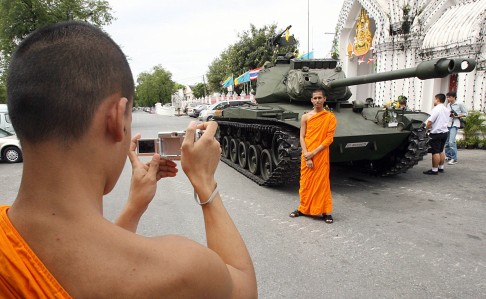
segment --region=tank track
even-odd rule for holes
[[[300,160],[301,150],[299,142],[299,137],[296,132],[277,125],[269,124],[252,124],[228,121],[217,121],[220,127],[218,138],[222,148],[222,153],[221,160],[225,163],[261,186],[277,186],[292,182],[297,182],[300,177]],[[428,152],[428,142],[429,138],[425,128],[420,127],[411,130],[407,145],[389,155],[382,160],[371,162],[369,167],[364,167],[364,172],[370,172],[375,175],[384,176],[391,176],[407,172],[407,170],[418,164]],[[266,149],[271,153],[272,159],[272,169],[267,178],[262,177],[261,168],[258,173],[253,173],[248,170],[248,165],[243,169],[238,162],[234,162],[227,156],[223,155],[225,151],[223,139],[226,135],[239,141],[245,141],[252,145],[259,145],[262,149]],[[280,148],[277,144],[283,145]]]
[[[422,127],[418,128],[412,129],[408,139],[408,144],[405,151],[396,152],[389,156],[387,162],[383,165],[377,169],[377,174],[381,176],[390,176],[399,174],[404,173],[409,169],[418,164],[428,152],[428,143],[429,137],[428,137],[426,129]]]
[[[222,161],[261,186],[278,186],[286,183],[299,181],[300,173],[300,158],[301,150],[299,144],[299,137],[295,132],[277,125],[271,124],[266,124],[244,123],[218,120],[219,128],[219,133],[217,137],[222,147],[222,152],[221,161]],[[225,148],[224,140],[225,136],[239,141],[243,141],[249,145],[258,146],[262,151],[267,150],[271,155],[271,161],[266,161],[271,163],[271,171],[266,172],[266,178],[262,173],[262,166],[259,165],[259,171],[255,173],[250,172],[248,162],[245,168],[241,167],[238,161],[234,162],[229,157],[231,154],[225,156],[225,151],[230,150]],[[236,155],[240,155],[239,147]],[[260,156],[259,163],[263,160]]]

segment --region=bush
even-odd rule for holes
[[[477,148],[477,146],[479,142],[479,138],[477,137],[468,137],[466,140],[465,138],[466,148],[471,149]]]
[[[458,149],[462,149],[466,148],[466,141],[464,139],[460,139],[456,141],[456,144]]]
[[[484,138],[484,134],[486,133],[486,125],[483,124],[486,120],[484,114],[478,111],[470,111],[466,117],[464,118],[465,124],[463,129],[464,133],[464,139],[467,141],[475,138],[477,142],[480,138]]]

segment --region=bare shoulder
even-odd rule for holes
[[[148,238],[142,237],[136,246],[138,249],[130,254],[131,264],[135,267],[131,270],[134,275],[128,280],[133,282],[133,278],[137,283],[132,291],[127,289],[128,293],[137,294],[132,298],[139,297],[149,298],[162,296],[166,298],[200,298],[202,293],[209,298],[230,298],[232,282],[227,266],[217,254],[201,244],[180,236],[163,236],[165,237]],[[143,297],[139,295],[146,292]]]
[[[309,117],[313,115],[311,110],[310,112],[308,112],[302,115],[301,121],[305,123],[309,118]]]
[[[229,298],[232,290],[231,276],[226,265],[218,255],[206,247],[196,242],[180,236],[146,237],[134,234],[130,232],[117,230],[108,238],[92,240],[85,248],[81,258],[77,258],[69,267],[55,273],[63,286],[73,297],[92,298],[200,298],[202,293],[209,298]]]

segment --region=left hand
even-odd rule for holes
[[[168,177],[175,177],[178,171],[177,164],[173,161],[161,158],[159,154],[155,154],[150,162],[142,163],[136,153],[137,141],[141,136],[138,132],[131,140],[130,148],[128,154],[128,156],[132,165],[132,175],[130,191],[128,202],[127,204],[138,210],[139,209],[144,211],[152,200],[155,194],[157,186],[156,184],[161,178]]]
[[[313,151],[309,152],[308,152],[304,154],[304,159],[307,161],[313,158],[315,155]]]

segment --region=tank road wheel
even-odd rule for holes
[[[230,141],[229,145],[229,149],[230,159],[233,163],[237,163],[238,161],[238,140],[233,138]]]
[[[261,157],[260,166],[262,178],[266,181],[270,178],[273,171],[272,156],[269,150],[266,149],[261,152]]]
[[[229,158],[230,154],[230,148],[229,150],[230,142],[230,137],[228,136],[224,136],[222,140],[222,153],[223,157],[228,158]]]
[[[256,145],[251,145],[248,150],[247,161],[248,159],[248,167],[249,171],[253,174],[257,174],[259,170],[261,152],[262,150],[260,146]]]
[[[276,133],[273,137],[272,142],[272,156],[274,164],[277,165],[283,160],[286,155],[286,148],[290,147],[290,145],[282,138],[280,134]]]
[[[262,132],[260,130],[256,130],[258,131],[254,132],[254,143],[260,143],[260,142],[262,138]]]
[[[240,141],[238,145],[238,160],[240,167],[245,168],[247,168],[246,167],[248,163],[248,149],[249,147],[247,143],[243,141]]]

